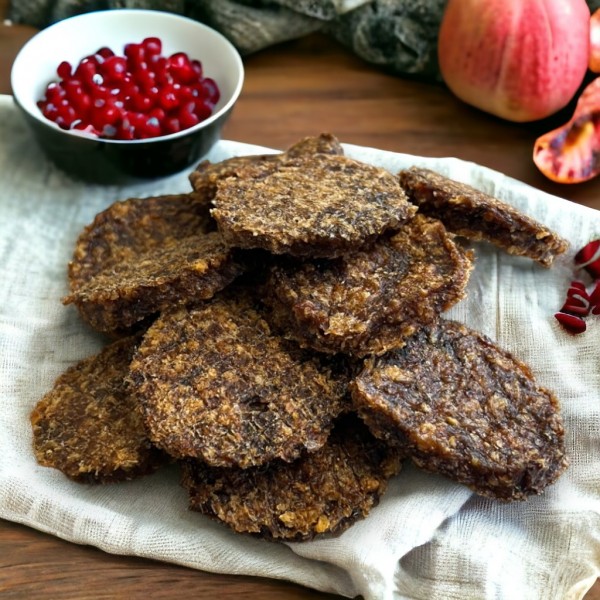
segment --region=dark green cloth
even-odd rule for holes
[[[222,32],[245,55],[287,40],[298,38],[316,31],[321,31],[337,39],[367,61],[398,74],[408,74],[429,79],[437,79],[436,40],[437,32],[446,0],[172,0],[13,0],[8,15],[14,23],[27,24],[42,28],[68,17],[96,10],[131,8],[158,9],[185,15],[203,22]]]
[[[8,17],[15,23],[27,24],[42,28],[68,17],[96,10],[131,8],[163,10],[180,14],[199,20],[222,32],[245,55],[287,40],[298,38],[316,31],[325,32],[341,42],[367,61],[399,75],[406,75],[432,80],[440,80],[437,62],[437,34],[447,0],[13,0]],[[600,0],[587,0],[592,12],[600,7]]]

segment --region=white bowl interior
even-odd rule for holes
[[[232,106],[241,92],[244,76],[242,60],[234,46],[221,34],[197,21],[171,13],[149,10],[125,9],[115,9],[88,13],[61,21],[39,32],[21,49],[14,62],[11,73],[11,84],[14,96],[22,107],[37,119],[51,125],[56,125],[44,118],[36,104],[43,96],[47,84],[58,79],[56,69],[59,63],[65,59],[75,67],[83,57],[92,54],[102,47],[107,46],[122,56],[125,43],[140,43],[146,37],[159,37],[163,44],[163,55],[167,56],[176,52],[185,52],[193,59],[199,59],[203,66],[203,73],[217,82],[221,95],[212,116],[195,127],[162,138],[183,135],[197,128],[208,125]]]

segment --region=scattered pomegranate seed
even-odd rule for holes
[[[554,316],[568,332],[574,334],[581,333],[586,330],[586,324],[583,318],[592,315],[600,315],[600,238],[589,242],[575,254],[574,261],[576,266],[580,271],[585,271],[593,280],[591,285],[586,285],[585,281],[577,280],[571,281],[567,292],[565,301],[559,312]]]
[[[578,267],[586,270],[592,277],[596,279],[600,278],[600,239],[598,239],[590,242],[583,247],[575,256],[575,263]]]
[[[593,305],[592,304],[591,296],[589,295],[584,282],[577,280],[571,281],[567,292],[565,301],[559,312],[555,314],[555,317],[568,332],[574,334],[581,333],[586,330],[586,325],[582,318],[589,315]],[[598,294],[600,298],[600,290]]]
[[[561,312],[582,316],[586,316],[589,314],[591,306],[589,297],[584,283],[580,281],[576,280],[570,283],[570,286],[567,292],[567,298],[561,309]]]
[[[214,79],[204,77],[201,62],[180,51],[167,57],[162,55],[162,41],[156,37],[147,37],[140,43],[129,43],[124,46],[123,56],[119,56],[108,47],[103,47],[85,57],[74,68],[68,61],[61,61],[56,70],[59,80],[48,84],[44,98],[36,103],[44,116],[64,129],[74,129],[100,137],[124,140],[145,139],[181,131],[200,123],[211,115],[221,93]]]
[[[574,293],[579,293],[587,295],[587,292],[585,283],[581,281],[577,280],[572,280],[574,281],[571,281],[569,290],[568,290],[567,294],[570,295]]]
[[[572,334],[578,334],[583,333],[586,329],[586,322],[580,316],[569,314],[563,312],[559,312],[554,315],[557,320],[566,331]]]

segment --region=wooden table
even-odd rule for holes
[[[482,113],[459,102],[441,86],[413,81],[386,74],[360,60],[335,43],[322,36],[311,37],[266,50],[245,59],[246,81],[242,95],[224,132],[224,138],[283,149],[301,137],[325,131],[333,132],[344,142],[425,156],[452,156],[489,166],[546,191],[594,208],[600,208],[600,179],[576,186],[560,186],[545,179],[537,170],[531,160],[532,145],[537,135],[564,121],[567,111],[549,122],[524,125],[511,124]],[[338,597],[312,591],[290,583],[239,576],[216,575],[142,559],[110,555],[94,548],[74,545],[16,524],[0,521],[0,597],[45,599],[124,598],[131,600],[150,598],[219,598],[226,600],[241,598],[268,600],[332,599]],[[10,93],[8,73],[15,53],[33,31],[28,28],[0,26],[0,93]],[[600,600],[600,583],[586,595],[586,600]],[[6,0],[0,0],[0,10],[5,9]]]

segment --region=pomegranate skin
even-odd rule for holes
[[[600,9],[598,9],[591,15],[590,22],[590,47],[589,62],[588,66],[591,71],[595,73],[600,73]]]
[[[440,27],[438,45],[438,56],[441,74],[448,87],[461,100],[482,110],[510,121],[525,122],[544,118],[563,108],[574,96],[583,80],[588,66],[590,39],[589,27],[590,12],[585,0],[449,0]]]

